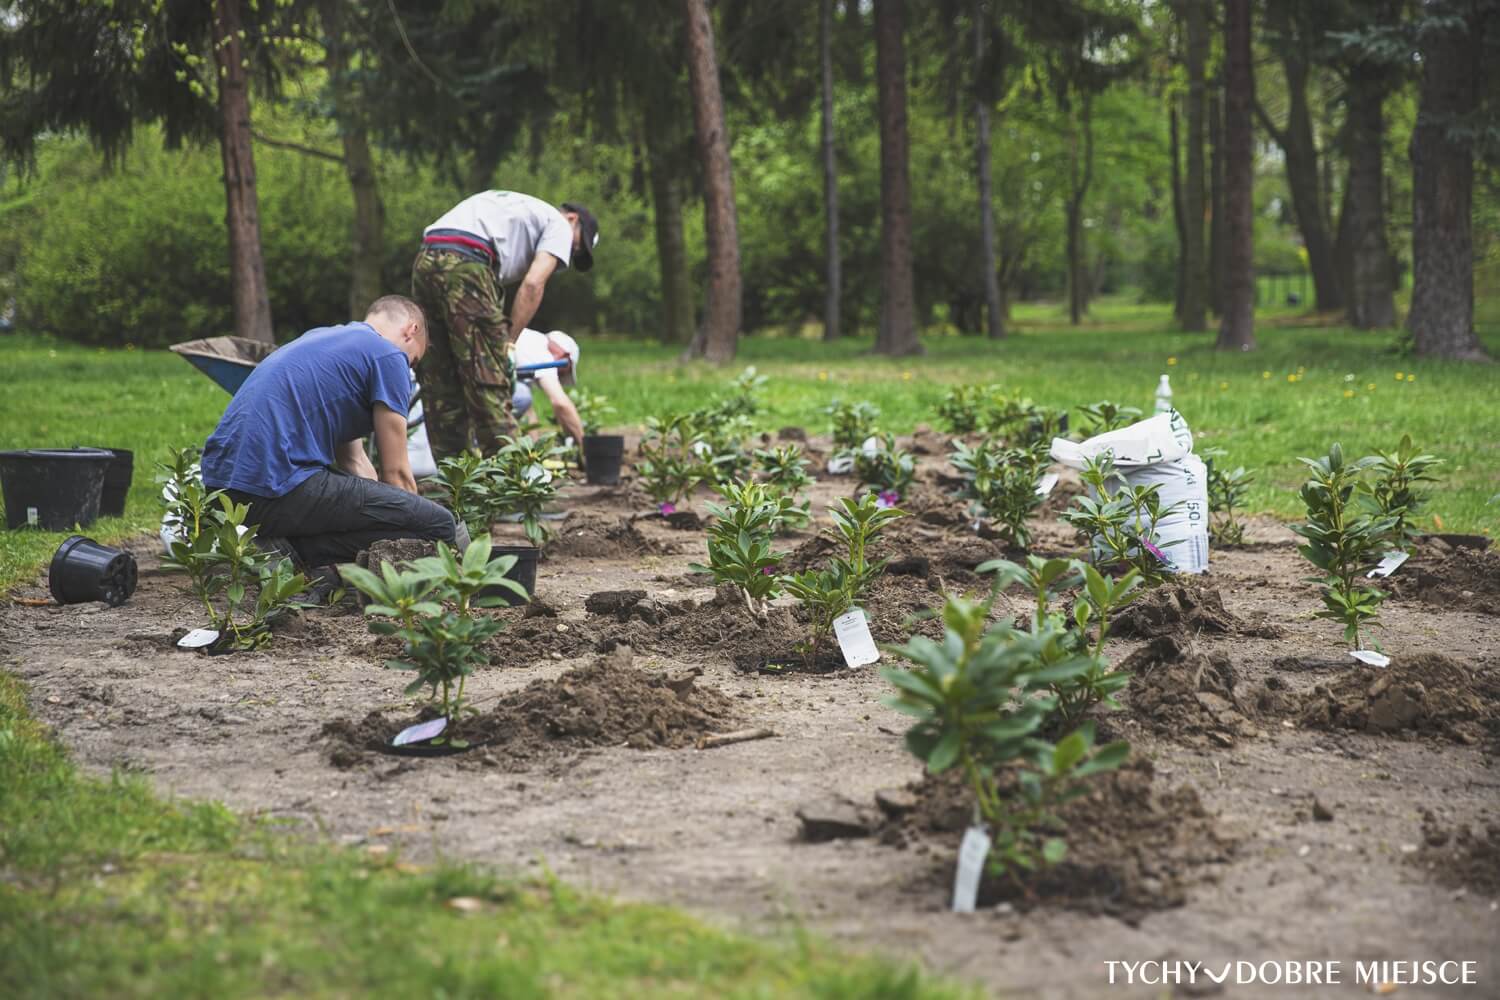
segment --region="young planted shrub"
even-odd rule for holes
[[[870,491],[877,493],[887,506],[893,506],[906,494],[915,475],[915,458],[910,452],[897,446],[893,435],[887,433],[880,436],[876,449],[868,451],[862,447],[853,450],[854,472],[861,485]]]
[[[1394,452],[1377,452],[1369,462],[1370,477],[1367,484],[1367,505],[1375,515],[1395,521],[1382,542],[1391,548],[1410,552],[1418,535],[1415,526],[1416,517],[1424,508],[1429,495],[1417,486],[1421,483],[1437,482],[1437,477],[1431,471],[1443,461],[1435,456],[1418,453],[1409,435],[1404,435]]]
[[[1128,406],[1120,406],[1108,400],[1101,400],[1095,403],[1081,408],[1080,412],[1084,419],[1084,426],[1080,429],[1085,438],[1091,437],[1127,426],[1140,420],[1144,414],[1139,408]]]
[[[441,500],[467,528],[472,538],[489,535],[489,515],[493,500],[491,493],[493,463],[474,451],[466,451],[458,455],[445,458],[437,463],[438,474],[425,478],[424,483],[434,486]]]
[[[567,449],[556,442],[556,434],[549,433],[537,436],[527,435],[504,439],[505,443],[490,463],[486,488],[489,512],[493,519],[519,515],[524,532],[533,546],[542,547],[551,532],[543,515],[545,507],[556,497],[559,482],[545,464],[566,454]]]
[[[1396,515],[1379,513],[1361,506],[1355,493],[1361,488],[1361,474],[1378,460],[1373,457],[1347,463],[1337,442],[1324,458],[1299,458],[1312,471],[1300,494],[1307,511],[1307,522],[1292,528],[1307,541],[1298,550],[1324,575],[1310,579],[1323,585],[1323,607],[1315,616],[1343,624],[1345,641],[1362,650],[1361,627],[1379,626],[1378,613],[1385,592],[1363,584],[1364,573],[1379,561],[1386,543],[1398,522]]]
[[[729,583],[739,588],[749,611],[757,618],[764,618],[767,604],[779,594],[779,581],[773,570],[782,557],[770,550],[770,541],[781,523],[793,510],[791,502],[762,483],[747,481],[719,487],[722,504],[708,503],[707,510],[716,518],[708,530],[709,564],[705,566],[694,564],[692,570],[711,572],[716,584]]]
[[[791,444],[773,449],[755,450],[754,455],[757,470],[763,482],[779,494],[790,500],[795,511],[782,522],[785,530],[799,529],[811,522],[810,501],[803,498],[802,493],[816,481],[807,471],[809,465],[799,445]]]
[[[711,409],[692,413],[693,424],[691,450],[698,463],[698,479],[715,486],[727,485],[749,477],[753,464],[753,452],[745,447],[745,442],[752,432],[752,423],[747,415],[736,413],[726,413]]]
[[[1154,526],[1178,505],[1161,506],[1158,486],[1129,486],[1114,470],[1112,459],[1106,454],[1088,461],[1080,476],[1092,494],[1075,497],[1071,508],[1060,514],[1061,519],[1073,526],[1090,546],[1092,564],[1101,567],[1127,565],[1135,568],[1146,583],[1154,585],[1172,574],[1160,547],[1152,541]]]
[[[700,483],[702,465],[699,457],[693,450],[697,425],[696,415],[689,413],[675,413],[661,418],[651,417],[647,419],[647,433],[640,446],[641,461],[636,464],[637,478],[664,515],[674,512]]]
[[[590,390],[581,385],[572,388],[569,394],[577,412],[585,436],[597,435],[603,428],[605,419],[616,412],[615,407],[609,404],[606,396]]]
[[[996,523],[1003,539],[1009,545],[1023,548],[1029,545],[1031,535],[1026,523],[1030,515],[1042,504],[1044,497],[1037,492],[1038,479],[1048,462],[1047,452],[1038,446],[1029,449],[1007,448],[991,438],[973,447],[960,440],[953,441],[949,462],[959,471],[963,484],[956,496],[969,501],[969,513],[976,518],[987,518]]]
[[[386,668],[416,672],[417,676],[404,690],[409,697],[426,688],[443,716],[453,721],[462,712],[465,682],[474,669],[489,659],[483,644],[503,629],[503,622],[475,611],[503,604],[504,598],[478,596],[488,588],[503,587],[525,597],[524,587],[506,577],[516,560],[514,555],[491,558],[492,544],[486,535],[471,542],[460,560],[446,544],[439,542],[435,556],[417,560],[402,570],[386,563],[380,576],[353,564],[340,567],[342,576],[371,600],[364,612],[376,619],[368,624],[373,633],[398,637],[402,644],[401,657],[385,661]]]
[[[968,434],[978,429],[981,414],[989,398],[999,393],[998,386],[970,384],[955,386],[949,389],[937,406],[938,421],[952,434]]]
[[[1084,778],[1118,767],[1129,753],[1123,741],[1096,748],[1092,723],[1083,723],[1054,744],[1038,736],[1056,709],[1055,698],[1037,692],[1041,680],[1063,671],[1080,669],[1082,657],[1067,653],[1065,632],[1050,624],[1038,633],[1022,633],[1003,626],[987,627],[996,591],[984,603],[950,596],[943,607],[944,639],[940,644],[919,635],[895,651],[913,664],[909,671],[886,667],[880,674],[899,690],[889,704],[916,720],[905,736],[907,747],[934,775],[958,766],[994,839],[987,866],[993,875],[1016,879],[1023,873],[1060,860],[1066,855],[1066,840],[1048,833],[1058,828],[1056,807],[1085,790]]]
[[[833,444],[836,453],[857,450],[870,437],[876,434],[880,411],[879,407],[867,402],[846,403],[835,399],[825,410],[831,421]]]
[[[1226,545],[1239,544],[1243,539],[1245,525],[1235,516],[1236,507],[1243,508],[1248,489],[1255,477],[1242,466],[1228,470],[1224,461],[1228,455],[1223,449],[1213,447],[1203,449],[1202,455],[1207,462],[1208,476],[1207,488],[1210,514],[1209,534],[1213,542]]]

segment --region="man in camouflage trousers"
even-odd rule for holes
[[[589,271],[598,237],[598,223],[585,207],[567,202],[559,207],[517,192],[488,191],[466,199],[427,228],[413,267],[413,297],[429,318],[429,347],[418,369],[428,436],[434,459],[440,460],[476,446],[484,455],[497,451],[501,437],[514,433],[516,423],[511,401],[513,387],[508,355],[514,331],[526,329],[540,303],[545,285],[559,265]],[[506,308],[506,289],[511,289],[508,314]]]

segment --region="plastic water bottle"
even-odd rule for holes
[[[1155,394],[1154,413],[1168,413],[1173,409],[1171,388],[1168,375],[1162,373]]]

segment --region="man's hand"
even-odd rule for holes
[[[542,300],[545,286],[559,261],[550,252],[540,251],[536,256],[516,292],[510,315],[510,328],[514,337],[527,328]]]
[[[417,488],[410,466],[407,448],[407,422],[406,415],[392,410],[382,403],[376,402],[373,413],[374,437],[378,448],[381,467],[379,479],[383,482],[411,493],[417,493]]]
[[[339,469],[354,476],[372,480],[377,479],[376,471],[365,450],[363,438],[338,444],[336,451],[336,463]]]
[[[572,436],[581,451],[583,435],[583,428],[575,406],[562,387],[557,378],[537,379],[537,384],[543,388],[551,404],[555,418],[567,433]]]

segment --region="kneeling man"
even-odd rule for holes
[[[204,449],[202,465],[204,484],[249,507],[247,522],[258,526],[262,543],[279,548],[284,538],[305,569],[318,571],[349,560],[378,539],[414,538],[466,544],[449,510],[418,495],[408,460],[406,428],[411,389],[410,369],[423,355],[428,344],[424,315],[412,300],[393,294],[373,303],[364,321],[312,330],[275,351],[256,367],[233,398]],[[363,438],[373,433],[381,464],[379,477],[364,450]]]

